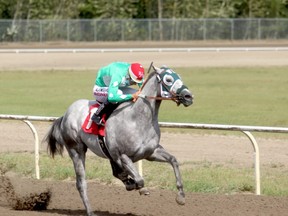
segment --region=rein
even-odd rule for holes
[[[150,99],[161,100],[171,100],[176,102],[176,99],[174,98],[158,97],[156,96],[157,97],[153,96],[148,96],[139,94],[139,97]]]

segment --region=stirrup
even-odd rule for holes
[[[102,118],[99,116],[95,114],[94,114],[91,119],[99,126],[104,126],[104,123],[102,122]]]

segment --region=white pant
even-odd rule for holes
[[[108,87],[100,87],[96,85],[94,85],[93,90],[93,94],[96,100],[97,101],[101,103],[106,102],[108,97]],[[129,87],[119,87],[121,88],[117,90],[119,91],[116,93],[120,95],[125,94],[134,94],[137,90],[134,89]]]
[[[93,94],[96,100],[97,101],[101,103],[106,102],[108,97],[108,87],[100,87],[96,85],[94,85],[93,92]]]

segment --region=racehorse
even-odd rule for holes
[[[151,161],[166,162],[171,164],[174,170],[178,192],[176,199],[177,203],[181,205],[185,205],[185,196],[180,172],[176,158],[170,154],[159,144],[160,140],[160,131],[158,121],[158,114],[160,105],[162,100],[169,99],[173,100],[178,105],[182,104],[186,107],[193,103],[193,96],[189,90],[183,83],[178,74],[168,67],[157,68],[151,64],[153,70],[148,76],[141,89],[141,93],[136,101],[132,101],[121,103],[114,111],[105,123],[105,141],[107,149],[110,155],[109,158],[114,176],[122,181],[128,190],[139,190],[140,195],[142,190],[146,193],[144,189],[144,179],[138,172],[134,162],[144,159]],[[73,162],[76,175],[76,186],[86,209],[87,215],[94,215],[90,206],[87,194],[87,186],[85,178],[85,155],[88,148],[97,155],[104,158],[108,158],[101,149],[98,136],[85,133],[81,127],[89,110],[89,106],[96,102],[82,99],[73,103],[62,117],[58,118],[52,125],[45,139],[48,144],[47,148],[52,157],[56,154],[62,154],[64,146],[69,154]]]

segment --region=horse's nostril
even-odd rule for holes
[[[193,96],[191,94],[187,94],[183,97],[187,100],[193,99]]]

